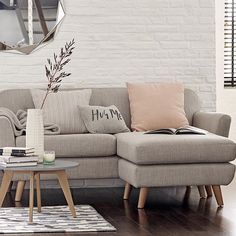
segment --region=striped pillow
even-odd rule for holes
[[[91,89],[83,89],[85,90],[64,91],[60,91],[57,93],[53,93],[49,94],[45,102],[43,109],[43,115],[45,123],[52,123],[57,124],[60,128],[62,134],[70,134],[83,133],[88,132],[78,112],[78,105],[88,105],[90,100],[91,94],[92,93]],[[31,90],[31,92],[35,108],[40,109],[43,99],[45,95],[45,90]]]

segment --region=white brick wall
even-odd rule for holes
[[[5,53],[0,53],[0,89],[16,87],[42,87],[46,82],[43,66],[47,58],[55,52],[68,40],[74,37],[77,43],[72,63],[66,68],[74,74],[66,80],[65,86],[124,86],[126,81],[183,81],[187,87],[192,88],[199,93],[203,103],[203,108],[207,110],[215,110],[216,83],[215,74],[215,11],[214,0],[104,0],[65,0],[65,6],[67,15],[54,42],[28,56]]]
[[[224,26],[223,21],[224,23],[224,1],[216,1],[216,65],[217,97],[217,111],[223,113],[230,115],[232,119],[231,123],[231,127],[229,137],[232,139],[236,142],[236,105],[235,107],[236,93],[235,88],[229,88],[225,89],[224,86]]]

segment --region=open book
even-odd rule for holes
[[[144,134],[169,134],[173,135],[190,134],[194,134],[205,135],[209,132],[208,131],[198,128],[191,126],[183,126],[185,127],[176,128],[178,129],[172,128],[168,128],[153,130],[145,132]]]

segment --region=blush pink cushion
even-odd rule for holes
[[[182,84],[174,83],[145,84],[139,84],[127,83],[127,85],[130,103],[131,117],[131,126],[132,130],[137,131],[144,131],[156,129],[167,128],[178,128],[189,124],[184,110],[184,87]]]

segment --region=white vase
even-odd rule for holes
[[[43,119],[42,110],[40,109],[28,109],[27,113],[26,132],[26,147],[30,147],[35,148],[35,155],[38,155],[39,159],[39,163],[41,163],[43,162],[44,150],[44,130]]]

